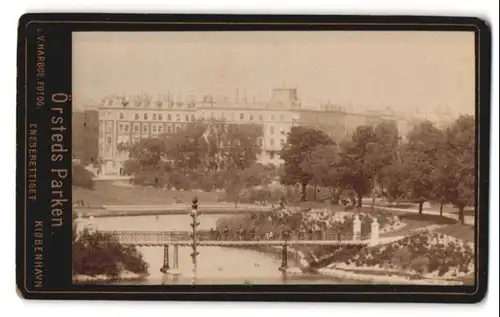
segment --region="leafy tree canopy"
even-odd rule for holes
[[[473,116],[460,116],[445,132],[445,151],[442,151],[439,158],[441,174],[447,174],[447,177],[440,180],[444,181],[445,198],[455,205],[459,210],[459,218],[462,223],[464,222],[464,208],[467,206],[475,206],[475,200],[476,177],[475,146],[475,121]]]
[[[408,141],[402,153],[402,158],[407,174],[406,180],[403,186],[409,198],[419,203],[419,212],[422,213],[422,206],[424,201],[432,201],[435,196],[433,179],[434,180],[438,160],[442,142],[443,134],[441,130],[436,127],[430,121],[425,121],[418,124],[412,129],[408,135]]]
[[[320,145],[335,145],[334,141],[326,134],[323,131],[301,126],[293,127],[288,135],[287,141],[280,154],[281,157],[284,161],[284,174],[282,180],[283,183],[293,185],[298,183],[302,185],[302,200],[306,200],[305,193],[305,187],[310,183],[313,178],[312,172],[308,168],[303,169],[302,162],[311,157],[313,151]]]

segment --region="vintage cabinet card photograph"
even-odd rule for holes
[[[413,17],[47,14],[23,15],[19,24],[18,125],[17,288],[24,298],[87,299],[375,301],[479,302],[486,291],[487,266],[490,75],[490,29],[478,18]]]

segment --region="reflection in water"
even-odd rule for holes
[[[271,255],[249,250],[242,250],[234,248],[208,247],[199,248],[199,252],[197,272],[197,283],[207,283],[212,284],[216,283],[242,284],[246,281],[250,281],[254,283],[259,279],[263,283],[268,283],[267,280],[280,280],[282,274],[278,269],[280,265],[280,260]],[[157,247],[141,247],[140,250],[143,254],[145,259],[150,265],[150,271],[149,282],[153,281],[157,283],[165,280],[163,275],[160,271],[163,259],[162,249]],[[180,277],[178,283],[190,283],[193,276],[193,266],[190,255],[191,248],[187,247],[179,247],[179,266],[178,270],[181,274],[181,279]],[[168,283],[172,283],[172,276],[164,282]]]
[[[280,254],[271,254],[245,249],[214,247],[199,247],[199,251],[196,284],[282,284],[286,283],[297,284],[335,284],[340,283],[331,278],[314,275],[302,276],[289,276],[285,279],[279,269],[281,262]],[[110,217],[96,218],[95,225],[98,230],[109,231],[171,231],[178,230],[187,231],[191,229],[189,225],[191,220],[188,215],[163,215],[159,216],[142,216]],[[149,277],[144,281],[127,283],[154,284],[191,284],[193,276],[193,263],[190,255],[192,251],[190,247],[179,247],[179,271],[182,275],[177,277],[167,276],[160,272],[163,262],[163,247],[138,247],[149,267]],[[217,219],[228,215],[211,215],[201,215],[199,230],[206,230],[215,228]],[[294,265],[293,259],[289,259],[290,266]]]

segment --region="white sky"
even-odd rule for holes
[[[244,88],[250,101],[254,96],[266,101],[273,87],[296,87],[304,107],[330,101],[338,105],[380,109],[391,107],[396,110],[414,111],[418,108],[421,113],[430,113],[440,106],[448,106],[453,113],[473,113],[475,93],[474,86],[474,36],[472,32],[402,32],[356,31],[266,32],[95,32],[73,33],[73,101],[78,106],[89,101],[96,101],[109,94],[131,94],[143,92],[155,94],[170,92],[181,96],[211,94],[235,98],[237,88],[241,95]]]

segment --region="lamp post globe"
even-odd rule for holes
[[[195,216],[197,215],[198,204],[198,200],[197,196],[194,196],[192,200],[192,204],[191,208],[190,215],[194,217]]]

